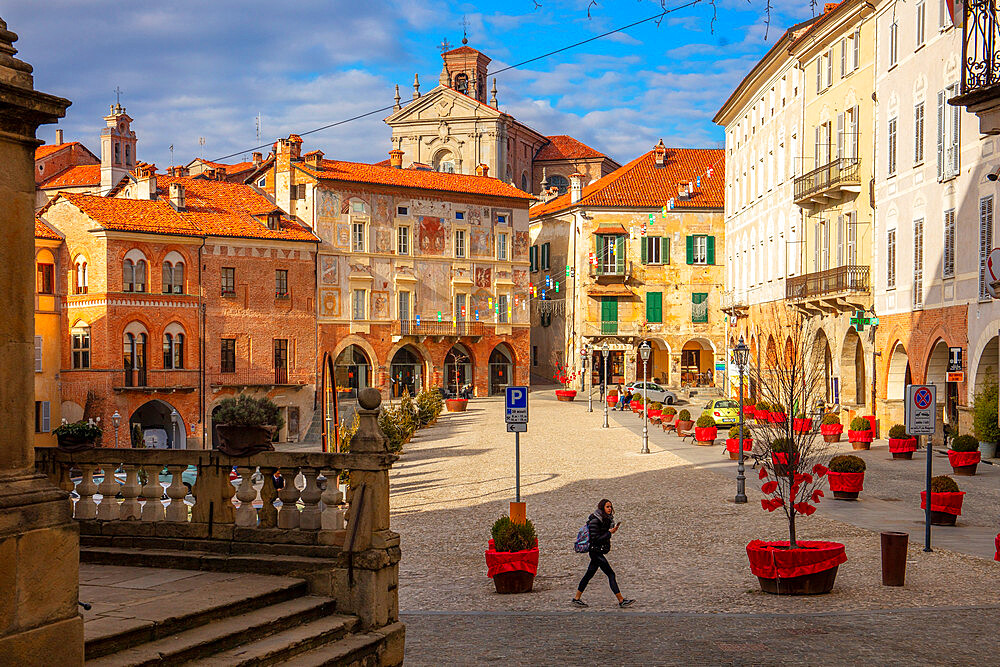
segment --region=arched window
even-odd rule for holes
[[[521,189],[526,192],[528,192],[528,184],[527,175],[526,173],[522,173],[521,180]]]
[[[135,269],[134,292],[146,292],[146,284],[147,264],[145,260],[139,260],[135,265]]]
[[[76,261],[75,266],[75,294],[86,294],[88,290],[88,275],[87,262],[83,257],[79,257]]]
[[[131,165],[131,157],[130,146],[126,144],[125,149],[125,164],[127,165]]]
[[[55,277],[55,262],[51,253],[47,250],[41,250],[36,257],[36,292],[39,294],[55,294],[55,289],[54,281]]]
[[[75,369],[83,369],[90,368],[91,334],[90,327],[83,323],[78,323],[71,329],[72,367]]]
[[[126,386],[147,386],[146,367],[146,352],[147,334],[143,331],[138,332],[126,331],[123,340],[124,382]],[[134,322],[129,328],[135,328]]]
[[[134,276],[135,269],[135,265],[133,261],[129,259],[125,259],[123,263],[123,291],[128,292],[134,291],[135,274]]]
[[[443,150],[436,154],[433,160],[432,165],[435,171],[447,173],[455,173],[455,161],[454,156],[450,150]]]
[[[147,274],[148,264],[142,252],[137,249],[132,249],[127,252],[123,260],[123,286],[122,288],[124,292],[145,292],[147,284]]]
[[[120,145],[117,141],[114,144],[114,158],[115,164],[121,164]]]
[[[467,74],[462,73],[455,76],[455,84],[454,89],[464,94],[468,94],[468,86],[469,80]]]
[[[184,348],[185,336],[183,330],[179,324],[175,323],[168,326],[163,338],[163,369],[184,369]]]
[[[184,263],[180,261],[173,263],[169,261],[164,261],[162,268],[162,292],[165,294],[182,294],[184,287],[183,277],[184,273]]]
[[[569,188],[569,183],[568,179],[560,175],[553,175],[548,177],[549,186],[557,188],[559,194],[565,194]]]

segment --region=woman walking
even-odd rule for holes
[[[589,582],[599,568],[608,576],[611,591],[616,595],[620,607],[624,608],[633,604],[636,600],[624,598],[621,593],[617,584],[615,574],[606,557],[611,547],[611,535],[617,532],[622,522],[615,523],[612,503],[606,499],[602,499],[598,505],[596,512],[590,515],[587,525],[589,536],[589,552],[590,562],[586,572],[581,580],[572,603],[583,608],[588,606],[581,598],[583,593]]]

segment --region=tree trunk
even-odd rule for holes
[[[790,548],[797,548],[795,525],[795,514],[794,510],[790,509],[789,516],[789,536]]]

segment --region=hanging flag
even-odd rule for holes
[[[555,292],[558,293],[559,291],[559,283],[557,280],[555,283]]]
[[[547,288],[551,288],[552,282],[551,277],[550,275],[546,275],[546,286]]]
[[[488,306],[491,310],[493,307],[493,301],[492,297],[489,297],[488,300]]]
[[[661,217],[666,219],[667,215],[667,208],[664,204],[661,209]]]
[[[438,311],[437,314],[438,321],[441,322],[442,320],[442,315],[441,311]]]
[[[701,176],[698,176],[696,180],[696,186],[700,188],[701,186]]]
[[[421,318],[421,316],[420,315],[416,315],[416,323],[418,327],[420,326]]]
[[[641,235],[642,237],[646,237],[647,233],[647,227],[645,223],[642,226],[641,231]]]
[[[571,268],[568,264],[566,267],[566,276],[568,277],[570,276]]]
[[[648,224],[650,225],[654,224],[654,215],[655,214],[651,213],[649,214],[648,215]]]
[[[667,206],[669,210],[673,210],[674,204],[674,199],[672,198],[668,201],[668,205]]]
[[[476,321],[479,321],[480,317],[479,309],[476,309],[475,312],[475,317]]]
[[[546,290],[542,290],[541,295],[541,299],[544,300],[546,299]]]
[[[712,177],[713,173],[713,167],[709,166],[707,170],[707,177],[710,178]]]
[[[464,318],[466,314],[466,308],[467,307],[463,306],[461,308],[461,316]]]

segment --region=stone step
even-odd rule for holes
[[[219,619],[161,639],[141,644],[85,662],[88,667],[133,667],[176,663],[206,657],[316,619],[333,612],[335,608],[335,601],[329,598],[314,596],[304,596],[253,610],[246,613]]]
[[[341,565],[337,559],[322,557],[340,550],[334,547],[326,546],[280,545],[280,554],[278,548],[274,549],[275,553],[267,553],[269,545],[263,544],[250,545],[254,552],[241,554],[186,550],[179,548],[157,548],[141,549],[128,546],[118,547],[93,545],[87,536],[81,536],[81,562],[105,565],[122,565],[224,572],[237,572],[287,576],[303,575],[316,570],[335,568]],[[184,544],[181,540],[164,540],[164,543]],[[302,555],[289,554],[288,551],[301,551]]]
[[[108,616],[85,622],[85,659],[91,660],[180,633],[190,629],[308,595],[308,584],[303,580],[284,577],[262,577],[255,575],[248,575],[225,586],[192,592],[188,598],[159,601],[154,598],[139,607],[128,608],[123,612],[134,614],[132,618]]]
[[[331,614],[322,618],[296,626],[226,651],[186,663],[190,667],[244,667],[284,664],[293,657],[306,652],[338,641],[349,634],[358,625],[358,618],[351,616]]]
[[[282,663],[286,667],[370,667],[401,664],[403,628],[402,623],[396,623],[374,632],[349,635],[333,643],[300,654]],[[389,636],[398,639],[396,647],[385,641]],[[386,651],[393,654],[389,656]]]

